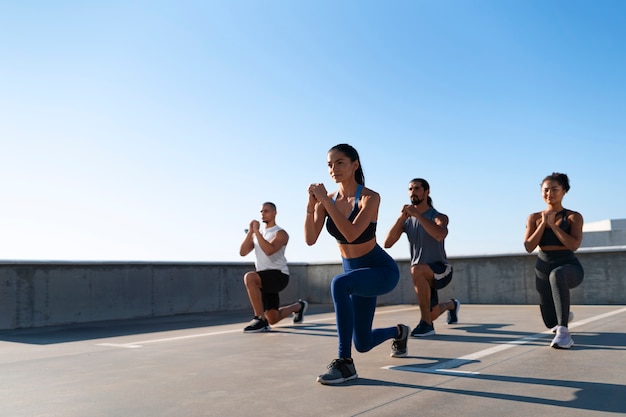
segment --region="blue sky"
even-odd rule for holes
[[[572,187],[563,204],[582,213],[586,222],[625,217],[626,91],[626,29],[624,25],[625,1],[502,1],[496,0],[454,1],[120,1],[4,1],[0,3],[0,172],[2,193],[0,259],[63,260],[253,261],[237,254],[246,227],[259,213],[261,203],[270,199],[278,205],[278,221],[291,235],[287,256],[291,262],[338,261],[336,243],[325,233],[313,248],[305,245],[302,233],[308,183],[324,182],[329,190],[336,189],[326,170],[326,150],[338,143],[351,143],[360,152],[367,185],[382,195],[377,238],[381,241],[407,199],[408,180],[418,176],[429,180],[435,207],[451,217],[446,248],[450,256],[523,252],[523,236],[527,214],[545,208],[539,189],[542,178],[555,170],[569,174]],[[408,258],[408,246],[403,239],[389,251],[395,258]]]

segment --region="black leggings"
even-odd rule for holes
[[[572,251],[566,250],[559,251],[539,251],[535,267],[536,281],[536,288],[540,296],[540,308],[543,320],[547,327],[551,328],[557,325],[568,326],[568,322],[570,309],[570,289],[577,287],[582,283],[584,276],[584,271],[579,261]]]

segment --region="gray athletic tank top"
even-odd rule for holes
[[[406,233],[410,244],[411,265],[418,264],[429,264],[437,262],[448,263],[444,245],[444,241],[439,242],[427,233],[419,221],[414,217],[410,217],[405,220],[404,227]],[[422,215],[432,221],[436,216],[440,214],[436,209],[431,208]]]

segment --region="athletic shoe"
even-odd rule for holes
[[[552,341],[550,346],[557,349],[567,349],[571,347],[574,343],[569,332],[568,328],[564,326],[557,326],[556,335]]]
[[[456,299],[452,299],[452,302],[453,300],[455,306],[453,310],[449,310],[447,314],[447,323],[450,324],[454,324],[458,322],[458,313],[460,309],[460,302]]]
[[[270,328],[269,324],[266,319],[263,319],[259,317],[255,316],[251,321],[247,327],[245,327],[243,331],[246,333],[269,332]]]
[[[433,324],[429,324],[422,320],[421,319],[418,325],[411,333],[411,337],[423,337],[428,336],[435,335],[435,331],[434,326]]]
[[[398,358],[407,356],[407,343],[409,335],[410,329],[409,327],[403,324],[398,324],[397,326],[400,333],[398,337],[394,339],[392,344],[390,356]]]
[[[299,311],[298,311],[294,313],[293,322],[295,324],[302,323],[304,314],[306,311],[308,307],[308,302],[300,299],[298,302],[299,302],[301,307],[300,307]]]
[[[569,313],[568,324],[574,320],[574,314],[571,310]],[[551,330],[552,333],[556,333],[559,326],[557,325],[558,326],[554,326]]]
[[[339,358],[332,361],[328,367],[328,372],[318,376],[317,381],[322,384],[339,384],[351,380],[356,379],[358,376],[352,359]]]

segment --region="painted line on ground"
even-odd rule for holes
[[[381,369],[406,371],[422,373],[453,374],[476,375],[480,372],[464,371],[454,369],[490,355],[522,345],[544,337],[552,333],[550,329],[546,331],[495,346],[438,364],[431,367],[401,366],[386,366]],[[626,312],[626,308],[622,308],[617,310],[601,314],[582,320],[571,323],[568,328],[574,328]]]
[[[242,332],[241,328],[230,330],[218,331],[171,337],[124,343],[102,343],[96,344],[96,346],[109,347],[128,348],[132,349],[141,347],[148,344],[162,343],[197,338],[223,335]],[[541,337],[545,334],[550,333],[549,330],[541,334],[530,336],[485,350],[486,355],[492,354],[509,348],[519,344],[523,344]],[[575,322],[570,325],[570,329],[581,325],[626,311],[626,308],[616,311],[607,313],[587,319]],[[408,311],[419,309],[415,306],[406,308],[383,310],[378,310],[376,314],[381,315]],[[307,323],[313,323],[331,321],[335,320],[334,313],[329,317],[322,318],[311,320],[307,320],[301,327],[305,327]],[[446,362],[448,365],[457,360],[474,360],[477,358],[467,359],[463,357]],[[459,367],[458,363],[456,366],[449,366],[448,368]],[[423,373],[429,368],[422,368]],[[397,369],[400,367],[387,367]],[[440,364],[437,368],[443,368]],[[279,328],[282,326],[274,326]],[[414,367],[412,371],[416,371]]]
[[[211,332],[164,338],[124,343],[99,343],[95,346],[107,347],[128,348],[130,349],[140,348],[144,345],[158,343],[169,342],[189,339],[205,337],[215,336],[233,333],[241,333],[242,329],[236,329],[232,330],[218,331]],[[417,309],[417,307],[409,307],[407,308],[379,311],[376,313],[381,315],[407,311]],[[320,319],[308,320],[300,326],[305,328],[307,323],[314,323],[318,322],[331,321],[335,320],[334,312],[331,317],[321,318]],[[282,326],[275,326],[276,328],[280,328]]]
[[[147,344],[167,342],[183,340],[204,337],[212,336],[216,336],[225,334],[242,332],[241,328],[236,330],[218,331],[214,332],[194,334],[188,335],[157,339],[147,340],[135,342],[123,343],[101,343],[95,345],[97,346],[109,347],[132,348],[139,348]]]

